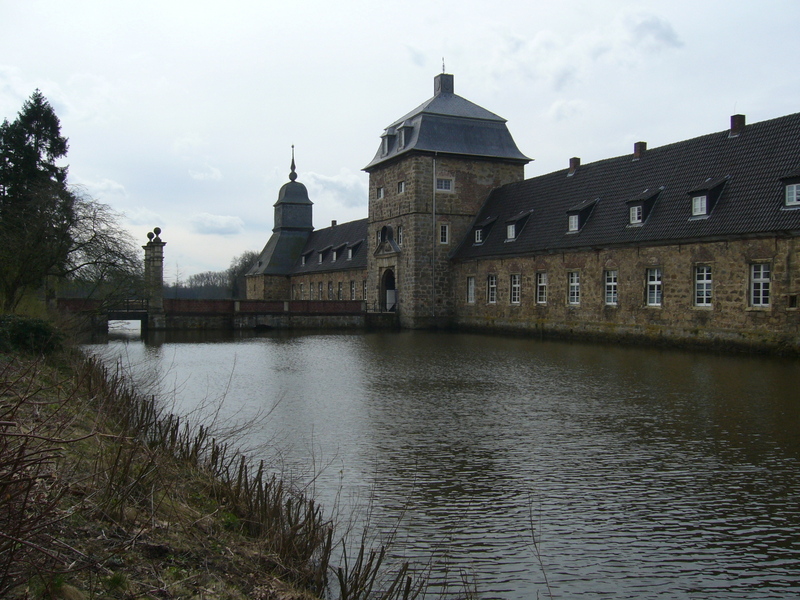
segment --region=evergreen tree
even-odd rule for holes
[[[59,118],[40,91],[36,90],[24,104],[15,121],[9,123],[6,119],[0,127],[0,238],[3,242],[0,246],[0,301],[3,312],[11,312],[27,290],[39,287],[48,275],[64,272],[72,241],[71,232],[76,220],[75,211],[76,197],[67,187],[67,167],[58,166],[57,161],[65,156],[68,148],[67,139],[61,135]]]
[[[65,157],[68,149],[67,139],[61,135],[60,122],[52,107],[37,89],[25,103],[13,122],[4,121],[0,127],[0,312],[13,312],[26,292],[39,289],[49,276],[67,278],[73,285],[109,296],[113,293],[129,294],[136,283],[142,267],[138,251],[130,236],[118,223],[118,217],[109,207],[83,195],[67,186],[67,166],[60,166],[56,163]]]

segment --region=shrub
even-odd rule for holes
[[[2,315],[0,319],[0,352],[11,352],[15,351],[38,355],[49,354],[61,348],[63,339],[63,335],[49,322],[41,319],[22,317],[14,315]]]

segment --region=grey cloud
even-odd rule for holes
[[[244,228],[244,224],[241,218],[233,216],[215,215],[207,213],[199,213],[190,219],[194,232],[201,234],[231,235],[243,233]]]
[[[362,178],[346,169],[341,169],[338,175],[332,176],[326,176],[311,172],[307,173],[304,178],[309,191],[310,199],[316,204],[323,202],[335,203],[347,207],[358,207],[367,206],[368,192],[367,187]]]
[[[628,20],[627,27],[630,33],[633,44],[651,50],[659,50],[663,48],[678,48],[683,46],[683,42],[679,37],[677,33],[669,22],[655,15],[639,15]]]

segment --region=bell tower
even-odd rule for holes
[[[401,326],[411,328],[446,327],[455,307],[449,258],[465,235],[485,199],[493,188],[524,179],[524,167],[530,160],[519,151],[502,118],[455,94],[453,74],[441,73],[434,78],[434,96],[387,127],[382,134],[379,150],[364,170],[369,173],[369,193],[367,295],[368,306],[397,311]]]

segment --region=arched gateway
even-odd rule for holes
[[[383,274],[381,278],[381,310],[386,311],[393,312],[397,310],[397,297],[396,280],[394,272],[392,269],[387,269]]]

